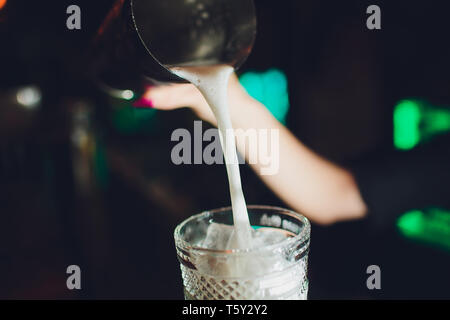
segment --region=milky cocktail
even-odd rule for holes
[[[175,231],[175,240],[178,257],[180,262],[186,299],[205,300],[232,299],[245,300],[275,300],[279,299],[300,300],[306,299],[308,291],[307,268],[310,234],[310,226],[308,220],[302,216],[286,209],[263,206],[248,206],[248,214],[252,228],[253,249],[225,249],[233,231],[233,221],[231,207],[202,213],[189,218],[177,227]]]

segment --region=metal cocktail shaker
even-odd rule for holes
[[[251,52],[256,32],[256,18],[253,0],[117,0],[98,30],[92,47],[90,71],[98,83],[107,88],[140,92],[151,82],[185,82],[167,69],[174,66],[196,66],[218,64],[227,64],[239,68]]]

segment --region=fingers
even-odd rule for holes
[[[150,107],[162,110],[171,110],[183,107],[193,107],[201,102],[203,98],[197,89],[192,84],[173,84],[169,85],[152,87],[145,92],[143,97],[138,101],[143,104],[147,103]]]
[[[199,118],[216,126],[216,121],[214,116],[206,101],[197,88],[191,84],[171,84],[167,85],[155,86],[148,89],[139,100],[133,103],[133,107],[150,108],[154,108],[160,110],[172,110],[185,107],[189,107]],[[240,105],[242,101],[246,101],[247,95],[246,91],[240,84],[237,77],[234,73],[230,78],[229,87],[229,92],[230,106],[236,105]]]
[[[200,92],[193,84],[171,84],[170,85],[154,86],[149,88],[140,99],[133,104],[136,107],[148,107],[163,110],[171,110],[184,107],[191,107],[195,112],[200,113],[205,112],[204,108],[207,108],[207,104]],[[229,92],[232,97],[236,96],[236,93],[240,93],[240,91],[244,91],[239,84],[237,76],[233,74],[230,80],[230,88]]]

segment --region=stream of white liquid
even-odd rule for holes
[[[179,67],[173,68],[170,70],[180,77],[194,84],[200,91],[208,103],[216,118],[227,170],[232,207],[234,224],[234,232],[227,246],[230,249],[243,249],[252,247],[252,230],[249,221],[245,199],[243,194],[235,140],[235,136],[230,134],[233,130],[228,104],[228,84],[230,77],[234,70],[232,67],[224,65],[215,65],[217,66],[195,67]]]

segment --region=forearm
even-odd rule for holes
[[[260,153],[251,148],[245,151],[245,139],[237,136],[237,146],[241,154],[245,154],[247,160],[256,172],[261,175],[262,180],[285,202],[295,210],[304,214],[314,221],[321,223],[331,223],[335,221],[359,218],[365,216],[366,208],[354,179],[350,173],[315,154],[294,137],[285,127],[276,120],[264,106],[249,96],[245,90],[239,83],[238,77],[234,74],[230,77],[229,90],[229,103],[232,122],[236,130],[261,132],[275,130],[278,134],[279,149],[273,155],[279,159],[272,175],[262,175],[267,164],[258,157]],[[213,124],[217,125],[214,115],[199,91],[193,85],[182,84],[176,85],[155,87],[147,91],[141,102],[162,110],[171,110],[189,105],[200,118]],[[257,136],[257,145],[263,141]]]
[[[276,120],[264,106],[252,98],[239,99],[239,103],[230,106],[233,124],[235,129],[277,130],[279,134],[279,164],[274,175],[261,175],[261,178],[270,189],[281,199],[295,210],[306,215],[315,222],[326,224],[341,220],[347,220],[361,218],[365,215],[367,209],[362,199],[357,186],[351,173],[344,169],[339,167],[317,155],[301,143],[289,130]],[[245,139],[237,135],[237,148],[248,159],[258,159],[258,155],[251,154],[252,149],[247,147]],[[267,164],[253,161],[250,165],[259,175]]]

